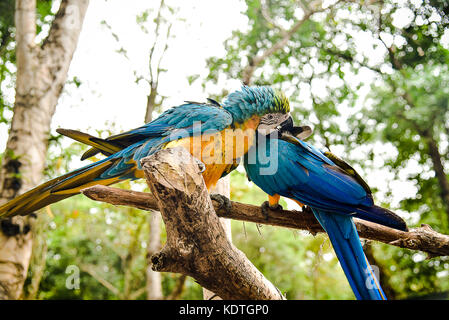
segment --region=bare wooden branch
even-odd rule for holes
[[[274,285],[267,280],[254,266],[241,251],[234,247],[226,235],[225,231],[216,214],[202,177],[198,162],[182,147],[160,150],[153,155],[142,160],[143,169],[149,186],[158,205],[166,227],[167,239],[166,244],[160,252],[152,256],[153,270],[157,271],[174,272],[185,274],[194,278],[203,287],[212,291],[224,299],[259,299],[278,300],[284,298]]]
[[[385,243],[399,247],[414,250],[419,250],[428,253],[430,257],[439,256],[445,256],[449,255],[449,236],[438,233],[431,229],[431,227],[426,225],[404,232],[366,221],[355,219],[355,223],[360,237]],[[212,201],[218,216],[226,218],[257,223],[303,230],[308,231],[313,234],[324,231],[319,224],[313,215],[307,212],[291,211],[286,210],[278,211],[269,211],[269,216],[268,221],[263,214],[260,207],[252,205],[236,202],[232,202],[232,206],[229,211],[219,208],[218,202]],[[81,191],[86,196],[94,200],[110,203],[116,205],[132,206],[144,210],[158,209],[158,205],[154,196],[147,193],[125,190],[111,187],[101,186],[94,186]]]

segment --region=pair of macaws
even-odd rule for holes
[[[240,158],[244,158],[244,165],[249,179],[269,195],[268,205],[272,208],[277,208],[280,195],[292,199],[311,208],[315,216],[329,236],[338,258],[357,299],[386,299],[384,294],[364,254],[352,217],[364,219],[402,230],[407,229],[404,221],[390,211],[374,205],[370,189],[353,168],[330,153],[324,153],[303,141],[312,131],[307,127],[295,127],[291,118],[289,102],[284,94],[269,87],[253,87],[243,86],[241,90],[231,93],[222,104],[208,98],[208,103],[188,102],[165,111],[157,119],[138,128],[104,139],[97,138],[77,131],[60,129],[59,133],[91,146],[81,159],[89,158],[99,153],[107,156],[103,159],[49,181],[13,199],[0,207],[0,218],[29,214],[45,206],[79,193],[81,189],[98,184],[109,185],[123,180],[142,178],[143,174],[140,160],[162,149],[183,146],[204,163],[205,169],[202,174],[207,188],[211,190],[220,179],[237,167]],[[275,170],[267,174],[263,170],[274,166]]]

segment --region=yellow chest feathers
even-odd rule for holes
[[[206,132],[201,135],[196,136],[173,141],[167,144],[165,148],[171,148],[177,146],[182,146],[189,150],[192,155],[200,160],[207,165],[210,164],[232,164],[234,160],[243,156],[255,142],[256,130],[260,119],[258,116],[254,116],[242,124],[235,127],[234,129],[230,128],[220,131]]]
[[[222,131],[210,132],[206,132],[201,135],[173,141],[167,144],[165,148],[172,148],[178,146],[182,146],[188,150],[195,157],[200,160],[206,165],[206,169],[203,175],[208,188],[214,185],[222,175],[224,171],[232,165],[236,159],[241,157],[248,152],[249,148],[255,143],[256,130],[260,120],[259,116],[254,116],[244,123],[233,128],[228,128]]]

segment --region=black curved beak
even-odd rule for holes
[[[279,132],[287,131],[291,132],[291,131],[294,127],[293,119],[289,114],[288,118],[278,125],[276,128]]]
[[[312,130],[310,126],[293,126],[293,127],[290,132],[292,135],[301,140],[305,140],[307,138],[312,134]]]
[[[312,133],[312,131],[311,127],[307,126],[294,126],[293,119],[290,115],[285,121],[284,121],[276,128],[279,133],[287,132],[301,140],[303,140],[309,137]]]

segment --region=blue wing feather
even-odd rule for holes
[[[110,156],[114,159],[121,158],[117,163],[103,173],[98,179],[104,179],[124,175],[137,164],[138,168],[141,168],[140,160],[145,157],[150,155],[159,150],[166,144],[171,141],[201,134],[209,130],[221,131],[228,127],[232,124],[232,118],[231,114],[222,108],[208,104],[198,104],[188,103],[170,109],[161,114],[157,119],[143,126],[109,138],[114,140],[126,139],[137,142]],[[201,124],[201,127],[195,127],[195,124]]]
[[[276,194],[295,199],[301,202],[324,210],[333,211],[337,210],[347,214],[354,212],[354,208],[359,205],[369,206],[373,205],[372,199],[358,182],[351,177],[332,168],[337,166],[317,149],[300,140],[300,146],[278,139],[278,151],[274,156],[270,154],[271,145],[267,143],[267,157],[271,159],[269,163],[264,165],[259,162],[255,164],[250,164],[245,160],[245,167],[252,181],[270,195]],[[277,172],[272,175],[261,175],[259,170],[272,164],[277,161]],[[254,153],[256,148],[249,151]]]
[[[389,210],[375,205],[370,191],[354,177],[346,172],[318,149],[298,139],[292,137],[287,140],[274,139],[278,144],[266,143],[265,156],[259,146],[251,149],[244,159],[244,163],[249,179],[270,195],[278,194],[282,196],[297,200],[305,204],[318,209],[341,214],[350,215],[404,231],[408,230],[404,221],[393,212]],[[277,171],[270,175],[263,175],[261,170],[267,167],[276,167]],[[262,163],[260,154],[264,155]]]
[[[335,164],[316,148],[298,139],[297,142],[292,143],[284,140],[272,139],[266,145],[265,164],[260,163],[261,146],[251,149],[250,152],[258,152],[255,163],[249,163],[250,153],[245,158],[244,164],[249,177],[253,182],[270,195],[276,194],[297,200],[311,207],[314,214],[328,234],[332,244],[351,287],[357,299],[381,299],[385,297],[366,260],[352,217],[359,206],[373,206],[372,198],[363,187],[355,179],[341,171]],[[277,167],[276,171],[266,175],[260,173],[263,167]],[[368,280],[377,285],[367,285]],[[272,142],[277,142],[277,146],[273,146]]]

